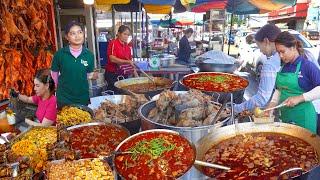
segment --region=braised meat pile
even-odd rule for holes
[[[156,102],[156,107],[151,110],[148,115],[148,118],[156,122],[164,124],[177,126],[184,127],[193,127],[206,125],[210,125],[213,119],[216,115],[221,106],[221,104],[213,102],[211,99],[211,97],[197,90],[190,90],[188,93],[182,94],[177,95],[174,91],[165,91],[160,94],[159,98]],[[230,114],[230,110],[226,108],[219,114],[218,121],[226,118]]]

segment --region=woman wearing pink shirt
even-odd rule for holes
[[[34,88],[36,95],[30,97],[25,95],[20,94],[16,92],[12,91],[11,94],[12,97],[18,97],[18,99],[24,102],[28,103],[32,103],[38,105],[36,113],[36,116],[39,122],[36,122],[26,118],[25,121],[28,124],[32,126],[50,126],[55,124],[57,115],[57,111],[56,98],[54,94],[55,90],[55,84],[50,74],[51,71],[48,69],[43,69],[38,71],[34,79]]]

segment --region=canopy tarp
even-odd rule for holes
[[[187,8],[184,6],[182,4],[180,0],[176,0],[176,3],[174,5],[174,11],[172,12],[177,13],[181,13],[187,11]]]
[[[155,5],[174,5],[176,2],[176,0],[140,0],[139,1],[144,4]],[[180,0],[177,0],[178,1]]]
[[[130,3],[130,0],[95,0],[95,8],[106,12],[111,12],[112,10],[112,5],[115,4],[126,4]]]
[[[126,4],[130,3],[130,0],[95,0],[95,4],[99,6],[100,5],[105,5],[120,4]]]
[[[179,20],[175,19],[171,19],[171,21],[169,20],[151,20],[151,22],[153,25],[157,25],[165,28],[170,27],[183,26],[192,25],[194,24],[193,20],[183,19]]]
[[[156,14],[169,14],[171,11],[172,5],[158,5],[148,4],[144,4],[144,7],[147,13]]]
[[[131,0],[130,3],[126,4],[116,4],[114,5],[114,9],[118,12],[140,12],[142,9],[142,4],[139,5],[139,1],[137,0]]]
[[[191,11],[194,12],[206,12],[211,10],[212,9],[225,9],[227,5],[227,0],[215,0],[217,1],[209,2],[205,2],[198,5],[192,5],[191,7]]]
[[[175,24],[177,26],[184,26],[193,25],[194,23],[194,21],[193,20],[185,19],[180,19],[182,20],[178,20]]]
[[[95,4],[95,8],[99,10],[107,12],[111,12],[112,10],[112,5],[99,5]]]
[[[181,3],[186,6],[190,6],[192,12],[205,12],[211,9],[226,9],[228,13],[229,12],[235,14],[241,15],[242,14],[259,14],[269,12],[274,10],[278,10],[282,8],[290,6],[294,6],[296,4],[296,0],[195,0],[197,1],[191,0],[181,0]],[[185,3],[189,1],[189,4]]]

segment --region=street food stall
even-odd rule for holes
[[[0,130],[8,132],[0,134],[0,179],[104,179],[108,180],[121,179],[209,179],[286,179],[297,177],[306,179],[320,164],[320,137],[296,125],[277,122],[271,117],[257,117],[251,114],[253,121],[244,123],[238,122],[242,115],[233,114],[234,94],[247,88],[249,84],[248,78],[235,74],[238,65],[232,58],[215,52],[209,52],[197,58],[192,68],[188,65],[175,64],[175,55],[163,53],[158,54],[151,51],[149,58],[135,57],[134,61],[140,74],[145,76],[124,79],[120,77],[114,86],[120,90],[121,94],[115,94],[111,91],[103,91],[100,96],[91,97],[89,106],[72,104],[64,107],[58,111],[56,125],[47,127],[30,126],[23,132],[15,131],[11,117],[24,107],[12,97],[7,101],[0,102]],[[31,60],[25,58],[30,56],[27,44],[23,46],[11,47],[4,56],[7,60],[0,67],[12,70],[21,77],[26,74],[27,67],[31,75],[23,78],[20,83],[15,83],[12,73],[2,73],[6,79],[4,88],[14,87],[26,93],[32,93],[32,83],[33,71],[43,66],[47,67],[51,61],[51,54],[45,49],[39,49],[39,54]],[[169,13],[176,1],[166,0],[164,4],[155,4],[150,0],[140,0],[147,12],[154,13]],[[33,62],[34,68],[30,65],[20,69],[11,64],[9,56],[16,61],[27,63]],[[179,5],[190,6],[197,11],[205,6],[201,4],[190,4],[186,1],[179,1]],[[9,98],[7,89],[0,89],[0,101],[2,97]],[[185,91],[176,91],[177,85],[185,87]],[[22,8],[20,3],[13,4],[12,8]],[[256,120],[260,118],[268,118],[262,123]],[[111,6],[118,1],[110,1],[107,5]],[[15,112],[4,111],[8,106]],[[38,8],[35,0],[31,8]],[[225,98],[220,94],[228,94],[231,98]],[[100,7],[104,1],[97,1]],[[3,121],[7,129],[3,130]],[[210,60],[209,56],[218,58]],[[119,3],[116,8],[122,9]],[[37,25],[45,26],[44,22]],[[210,2],[210,8],[215,5]],[[227,4],[234,1],[225,1]],[[49,7],[50,3],[44,5]],[[220,1],[219,6],[223,6]]]

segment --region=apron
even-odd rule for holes
[[[309,130],[313,133],[316,133],[317,121],[317,114],[313,105],[312,102],[304,102],[292,107],[284,107],[280,108],[280,118],[283,122],[288,123],[293,123],[301,127],[305,128]],[[280,97],[280,104],[285,100],[290,97],[302,95],[304,92],[300,87],[298,83],[298,76],[301,66],[301,62],[299,62],[296,69],[295,73],[282,73],[281,71],[283,67],[281,69],[277,74],[276,81],[276,85],[281,94]]]

